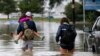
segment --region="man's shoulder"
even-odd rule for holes
[[[26,22],[28,25],[34,25],[35,23],[36,22],[30,20]]]
[[[20,23],[19,24],[19,25],[23,25],[23,22],[22,22]]]
[[[35,21],[30,20],[28,21],[27,22],[35,23],[33,22]]]
[[[70,25],[68,24],[61,24],[61,27],[68,27]]]

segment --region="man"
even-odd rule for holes
[[[17,30],[18,40],[17,38],[16,42],[20,39],[23,39],[24,43],[23,44],[22,50],[25,51],[27,50],[32,51],[33,46],[33,42],[34,38],[29,39],[25,38],[27,37],[23,35],[25,35],[24,30],[25,32],[25,28],[24,23],[26,23],[29,29],[31,29],[33,31],[33,35],[38,36],[36,37],[40,37],[40,36],[37,32],[37,30],[35,22],[30,19],[32,19],[32,15],[31,12],[26,12],[25,16],[26,15],[27,16],[19,20],[20,22]],[[44,39],[44,38],[45,37],[41,38]],[[24,38],[22,38],[22,37],[23,37]]]

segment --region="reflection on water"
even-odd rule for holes
[[[40,41],[34,41],[33,54],[35,56],[49,56],[60,55],[59,51],[58,53],[59,47],[58,49],[59,45],[58,46],[56,42],[55,41],[55,37],[59,24],[54,22],[51,23],[47,22],[36,22],[36,25],[40,34],[45,36],[45,37],[44,41],[38,40]],[[24,53],[22,51],[21,53],[22,40],[19,41],[19,44],[16,44],[12,41],[14,41],[13,37],[10,36],[11,31],[12,32],[15,32],[18,26],[18,22],[13,20],[11,21],[0,21],[0,27],[1,25],[0,30],[0,56],[20,56],[20,55]],[[76,41],[76,48],[80,48],[80,44],[83,42],[79,41],[80,39],[81,36],[82,37],[82,33],[83,32],[79,30],[77,31],[78,33]],[[81,39],[82,41],[82,38],[81,37]],[[79,34],[80,32],[81,34]]]
[[[22,52],[21,56],[33,56],[33,53],[28,51],[26,52]]]

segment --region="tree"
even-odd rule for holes
[[[75,2],[75,10],[76,20],[78,21],[82,20],[83,16],[83,9],[82,4],[81,4],[77,2]],[[72,12],[72,2],[69,3],[69,4],[65,6],[65,14],[70,20],[74,20],[72,18],[73,13]]]
[[[91,22],[91,23],[95,21],[96,19],[100,14],[100,12],[99,12],[95,10],[85,10],[85,14],[86,18],[85,16],[86,20],[87,21]]]
[[[36,13],[41,13],[43,10],[43,2],[45,1],[41,0],[22,0],[19,5],[20,11],[23,13],[27,12],[25,11],[30,11]]]
[[[0,0],[0,12],[5,14],[8,15],[8,20],[9,18],[9,14],[15,11],[16,9],[16,4],[14,0]]]

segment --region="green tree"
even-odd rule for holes
[[[98,16],[100,16],[100,12],[99,12],[95,10],[85,10],[85,17],[86,21],[91,22],[91,23],[95,21]]]
[[[83,17],[83,9],[82,4],[81,4],[77,2],[75,2],[75,13],[76,19],[77,21],[84,20],[82,19]],[[69,4],[65,6],[65,14],[71,21],[72,19],[73,12],[71,11],[73,11],[72,8],[72,2],[69,3]]]
[[[13,12],[15,12],[16,8],[16,4],[14,0],[0,0],[0,12],[5,14],[8,15],[8,20],[9,18],[9,14]]]
[[[100,12],[99,12],[95,10],[85,10],[85,17],[86,21],[93,23],[100,14]],[[83,0],[79,0],[79,1],[83,3]]]
[[[20,11],[23,13],[27,12],[25,11],[30,11],[36,13],[41,13],[43,10],[43,6],[42,8],[43,4],[43,0],[22,0],[19,5]]]

